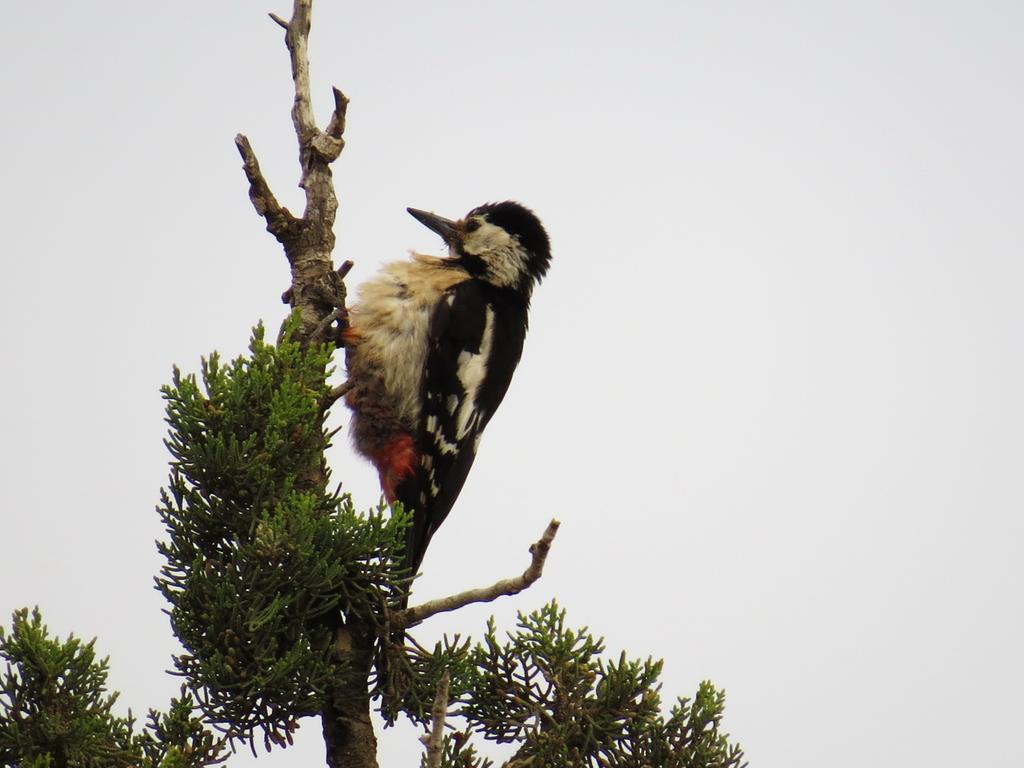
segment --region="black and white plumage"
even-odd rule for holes
[[[455,503],[475,458],[481,434],[504,397],[522,353],[533,286],[545,276],[551,259],[548,236],[534,213],[516,202],[481,205],[456,222],[411,208],[408,212],[443,238],[450,252],[447,258],[413,254],[412,260],[387,264],[376,277],[360,287],[357,301],[349,310],[350,327],[345,336],[350,391],[346,399],[353,412],[354,446],[377,466],[385,497],[415,511],[404,560],[414,574],[418,570],[428,543]]]

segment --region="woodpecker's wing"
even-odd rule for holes
[[[526,308],[513,295],[472,279],[457,284],[445,292],[433,313],[428,332],[429,346],[423,380],[421,427],[417,442],[421,454],[417,474],[414,524],[410,535],[408,563],[417,570],[430,538],[450,511],[464,484],[476,455],[480,435],[504,397],[521,355],[526,328]]]

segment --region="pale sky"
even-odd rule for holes
[[[446,631],[478,635],[492,613],[503,628],[556,595],[574,623],[604,636],[610,653],[665,658],[664,699],[691,694],[705,677],[728,690],[725,726],[758,768],[1021,764],[1024,499],[1024,6],[1010,2],[657,2],[381,3],[316,0],[311,48],[315,101],[323,125],[335,84],[351,97],[346,150],[334,167],[341,201],[336,260],[355,260],[350,287],[411,248],[436,253],[440,241],[404,212],[409,205],[456,217],[485,201],[515,198],[535,209],[552,235],[553,268],[536,293],[524,358],[456,508],[433,541],[414,595],[425,600],[516,573],[528,563],[527,548],[554,515],[564,521],[542,581],[521,596],[434,620],[418,634],[427,641]],[[247,133],[280,200],[301,209],[283,34],[264,13],[289,14],[287,2],[43,2],[6,4],[0,62],[4,367],[0,383],[0,621],[20,606],[38,604],[54,633],[96,637],[126,708],[164,707],[180,681],[163,673],[177,648],[151,580],[161,564],[152,542],[163,534],[154,508],[168,469],[160,395],[174,362],[191,371],[210,350],[239,354],[259,318],[276,329],[289,276],[283,254],[250,206],[233,135]],[[241,752],[229,766],[322,765],[320,721],[304,721],[296,748],[253,759]],[[339,439],[332,466],[363,508],[378,500],[375,473]],[[409,727],[382,734],[382,766],[417,765],[420,747]]]

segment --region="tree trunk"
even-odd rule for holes
[[[322,719],[328,768],[378,768],[377,755],[377,743],[370,715],[370,698],[367,686],[373,657],[374,633],[368,625],[354,620],[338,629],[335,636],[336,684],[327,693]]]

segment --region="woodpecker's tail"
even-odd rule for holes
[[[395,500],[399,501],[406,510],[411,510],[413,515],[412,523],[407,530],[405,551],[402,560],[402,569],[412,579],[418,575],[420,567],[432,537],[447,516],[461,487],[462,482],[443,486],[439,495],[437,488],[430,485],[437,481],[421,469],[408,474],[395,488]],[[406,607],[408,600],[408,592],[402,602],[402,608]]]
[[[403,596],[400,605],[402,609],[407,607],[413,581],[418,574],[431,534],[428,515],[423,511],[412,506],[407,506],[406,509],[411,509],[413,513],[413,520],[406,533],[406,543],[402,558],[400,569],[409,579],[409,588]]]
[[[408,606],[413,582],[418,573],[431,533],[428,523],[428,515],[413,503],[419,498],[418,485],[414,476],[408,478],[398,486],[395,500],[401,502],[403,507],[413,513],[413,519],[406,532],[406,541],[398,571],[406,579],[405,590],[395,605],[395,610],[405,610]],[[391,634],[391,642],[397,645],[405,645],[405,629]]]
[[[395,490],[395,500],[401,503],[404,509],[412,512],[413,520],[407,529],[405,546],[400,566],[400,572],[404,573],[409,580],[407,589],[398,606],[401,610],[407,607],[413,581],[417,575],[432,534],[429,511],[425,509],[421,501],[419,473],[412,473],[401,482]]]

